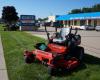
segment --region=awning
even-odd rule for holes
[[[81,19],[79,20],[86,19],[100,19],[100,12],[93,12],[89,13],[86,13],[74,14],[61,15],[60,14],[57,18],[56,16],[56,20],[74,20]]]

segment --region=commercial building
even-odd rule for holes
[[[47,22],[56,22],[56,17],[57,19],[58,15],[53,15],[55,16],[48,16],[48,18]]]
[[[79,28],[80,26],[87,25],[96,26],[100,26],[100,12],[92,12],[90,13],[84,13],[74,14],[60,15],[57,17],[56,16],[56,21],[62,22],[62,24],[66,27],[70,26]]]

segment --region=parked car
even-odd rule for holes
[[[80,26],[79,30],[80,29],[81,30],[85,30],[86,29],[85,26]]]
[[[90,25],[84,25],[79,27],[81,28],[79,29],[84,30],[94,30],[96,28],[94,26]]]
[[[96,31],[100,31],[100,26],[96,26],[95,29]]]

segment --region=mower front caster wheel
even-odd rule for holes
[[[30,56],[25,56],[25,61],[28,65],[29,64],[33,63],[35,59],[35,55],[31,54]]]

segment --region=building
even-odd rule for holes
[[[56,20],[62,22],[62,24],[66,27],[70,26],[79,28],[80,26],[85,25],[98,26],[100,26],[100,12],[92,12],[90,13],[84,13],[74,14],[60,15],[57,17],[56,16]]]
[[[35,29],[35,22],[36,18],[35,20],[35,15],[21,15],[20,18],[20,30],[22,30],[23,32],[23,30],[27,31],[27,30],[31,31]]]
[[[48,16],[48,18],[47,22],[56,22],[56,18],[59,16],[57,15],[53,16]]]

